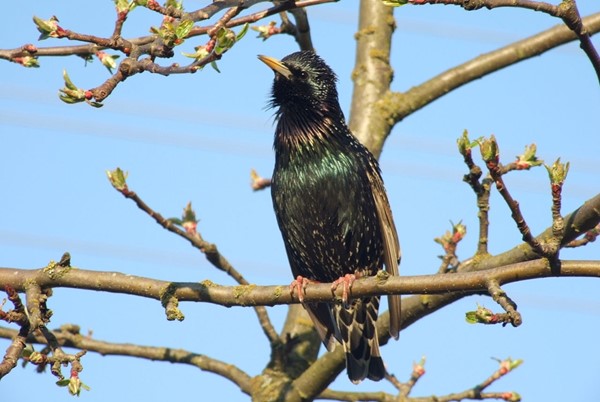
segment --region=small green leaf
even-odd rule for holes
[[[510,360],[510,370],[512,370],[518,367],[523,363],[523,359],[517,359],[515,360]]]
[[[499,148],[496,140],[494,135],[491,135],[490,138],[484,138],[479,141],[480,150],[482,157],[485,162],[497,162],[499,157]]]
[[[242,39],[248,31],[249,27],[249,25],[247,22],[236,36],[236,41],[238,41]]]
[[[192,58],[196,60],[200,60],[206,57],[209,53],[206,49],[206,46],[202,45],[194,48],[195,49],[195,53],[186,53],[182,52],[182,55],[186,57]]]
[[[63,77],[65,84],[67,88],[72,90],[76,90],[79,88],[75,86],[71,80],[65,68],[63,71]]]
[[[183,225],[183,221],[179,218],[176,218],[172,217],[174,218],[169,218],[166,220],[176,225],[181,226]]]
[[[482,137],[479,138],[475,140],[471,141],[468,136],[468,131],[465,129],[463,132],[462,136],[457,139],[457,143],[460,154],[464,156],[468,153],[470,153],[471,149],[479,145],[482,140]]]
[[[257,32],[258,32],[258,38],[262,38],[264,42],[266,40],[272,36],[281,32],[280,28],[276,27],[276,23],[275,21],[271,21],[270,23],[266,25],[256,26],[252,26],[251,29]]]
[[[218,67],[216,62],[214,61],[212,62],[211,63],[211,67],[219,73],[221,73]]]
[[[101,62],[107,69],[112,75],[113,69],[117,68],[116,60],[121,56],[117,55],[110,55],[103,51],[98,51],[97,50],[96,55]]]
[[[179,2],[175,0],[167,0],[165,3],[165,7],[171,7],[178,10],[183,10],[183,1]]]
[[[560,162],[560,158],[558,158],[553,164],[552,166],[544,165],[548,172],[551,184],[562,184],[565,180],[567,176],[570,165],[568,161],[566,164]]]
[[[37,16],[33,16],[33,20],[35,24],[37,29],[40,33],[38,40],[43,40],[49,37],[57,37],[58,25],[58,17],[54,16],[47,20],[43,20]]]
[[[193,27],[194,23],[191,19],[187,19],[180,22],[180,23],[175,30],[176,37],[179,39],[185,39]]]
[[[480,323],[485,324],[489,324],[494,316],[494,313],[490,310],[482,306],[478,305],[476,311],[470,311],[466,313],[466,321],[471,324],[475,324]]]
[[[521,402],[522,399],[520,395],[516,392],[513,391],[508,394],[510,394],[508,399],[505,400],[508,402]]]
[[[136,1],[120,0],[114,0],[116,8],[119,13],[125,12],[129,12],[135,8],[137,6]]]
[[[59,95],[58,95],[60,100],[68,104],[73,104],[81,102],[77,100],[67,95],[66,95],[59,93]]]
[[[25,56],[21,57],[14,58],[11,60],[16,63],[20,64],[25,67],[32,68],[37,68],[40,66],[37,58],[33,56]]]
[[[474,311],[470,311],[466,313],[466,319],[467,323],[472,324],[476,324],[479,322],[477,318],[477,313]]]
[[[128,173],[124,171],[117,167],[114,171],[105,171],[111,184],[116,190],[122,191],[127,189],[127,185],[126,181]]]
[[[517,156],[517,160],[516,162],[517,168],[522,170],[531,168],[532,167],[539,166],[544,162],[537,158],[536,153],[537,149],[535,143],[525,147],[525,150],[523,154]]]

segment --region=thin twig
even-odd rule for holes
[[[6,338],[13,339],[6,350],[4,357],[0,363],[0,380],[9,373],[12,369],[16,367],[18,360],[26,346],[26,340],[30,331],[30,323],[23,304],[18,294],[15,289],[5,285],[4,289],[8,296],[8,300],[13,304],[14,310],[5,313],[0,307],[0,319],[10,323],[15,322],[20,326],[19,331],[13,331],[12,336]]]
[[[125,186],[124,188],[115,188],[125,197],[132,200],[138,207],[152,218],[161,226],[165,229],[189,241],[191,245],[201,251],[212,265],[226,273],[241,285],[248,285],[250,284],[219,251],[216,245],[205,241],[197,230],[195,230],[189,232],[181,229],[170,220],[165,218],[149,206],[134,192]],[[261,327],[272,345],[276,344],[280,342],[279,337],[271,322],[266,309],[262,306],[255,306],[255,310]]]
[[[470,141],[467,131],[465,130],[462,137],[458,138],[458,144],[459,152],[463,155],[463,160],[469,170],[469,172],[463,176],[463,181],[469,184],[476,196],[476,201],[478,212],[479,229],[477,250],[475,256],[481,257],[488,255],[489,224],[490,192],[492,179],[488,176],[481,180],[482,170],[473,160],[472,155],[472,148],[475,144]]]
[[[442,257],[442,262],[438,270],[439,274],[447,273],[450,269],[454,269],[460,265],[460,263],[456,254],[456,250],[459,242],[463,239],[466,234],[466,226],[460,222],[456,224],[452,223],[452,231],[446,231],[444,235],[433,240],[440,244],[446,253]]]
[[[571,248],[579,247],[584,246],[596,240],[600,234],[600,224],[594,228],[588,231],[584,234],[583,238],[573,240],[567,243],[564,247]]]
[[[506,325],[506,323],[510,323],[514,328],[522,324],[522,319],[521,314],[517,311],[517,307],[516,303],[512,300],[500,286],[498,282],[491,278],[488,282],[488,292],[494,301],[500,305],[507,313],[508,319],[503,321],[503,325]]]
[[[424,364],[425,366],[425,357],[422,357],[418,363],[413,363],[411,375],[408,381],[404,384],[402,384],[401,391],[401,395],[405,398],[409,396],[418,381],[425,373]]]
[[[164,66],[156,62],[156,58],[169,58],[174,55],[173,48],[176,44],[167,43],[158,34],[126,40],[120,36],[128,11],[118,12],[112,36],[108,38],[75,32],[58,26],[51,36],[89,43],[88,45],[51,47],[41,48],[28,44],[15,49],[0,49],[0,58],[26,65],[26,61],[45,56],[54,56],[77,55],[87,58],[104,49],[112,49],[124,53],[127,57],[121,61],[115,74],[100,85],[86,91],[86,102],[98,105],[112,93],[116,87],[130,76],[144,72],[149,72],[163,75],[195,73],[206,65],[220,59],[229,48],[221,49],[218,53],[210,50],[207,55],[182,66],[176,63]],[[215,2],[201,9],[189,13],[170,7],[165,8],[155,1],[148,1],[148,8],[166,16],[180,20],[186,19],[197,21],[208,19],[224,8],[229,8],[214,25],[193,28],[183,39],[208,34],[213,42],[215,33],[222,27],[233,27],[256,21],[271,15],[298,7],[305,7],[330,2],[335,0],[307,0],[294,2],[286,1],[265,10],[234,19],[241,11],[261,1],[241,1],[223,1]],[[147,54],[148,58],[140,59]]]
[[[501,367],[493,373],[481,383],[474,387],[458,393],[454,393],[440,396],[418,397],[408,397],[405,395],[397,396],[383,392],[365,392],[335,391],[328,388],[320,394],[318,398],[331,400],[352,402],[363,401],[394,402],[392,401],[415,402],[456,402],[466,400],[476,400],[499,399],[516,402],[520,400],[520,396],[514,392],[491,392],[487,393],[481,392],[493,383],[513,370],[521,364],[522,360],[507,359],[499,362]]]
[[[484,139],[480,141],[480,146],[482,157],[484,161],[497,190],[503,198],[511,211],[511,215],[517,226],[522,236],[523,241],[530,245],[535,252],[542,256],[546,256],[546,252],[543,246],[538,239],[534,237],[526,221],[521,212],[519,204],[512,196],[508,190],[503,179],[503,175],[506,171],[501,164],[499,160],[499,147],[493,134],[489,139]]]

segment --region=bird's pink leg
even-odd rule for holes
[[[304,300],[304,296],[306,292],[306,288],[307,284],[312,283],[319,283],[319,282],[308,279],[299,275],[292,281],[290,285],[290,293],[293,297],[295,290],[298,296],[298,300],[302,303]]]
[[[341,283],[343,285],[342,302],[347,305],[348,297],[349,293],[352,286],[357,277],[355,274],[347,274],[332,282],[331,288],[333,292],[336,290]]]

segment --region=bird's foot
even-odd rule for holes
[[[304,296],[306,292],[306,286],[310,283],[319,283],[319,282],[308,279],[300,275],[298,275],[295,280],[292,281],[290,285],[290,293],[293,297],[295,290],[298,296],[298,300],[302,303],[304,300]]]
[[[347,274],[332,282],[331,287],[332,291],[338,290],[337,289],[340,284],[344,285],[343,286],[342,301],[346,305],[348,301],[348,296],[350,292],[352,286],[357,277],[355,274]]]

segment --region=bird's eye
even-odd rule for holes
[[[305,80],[308,78],[308,73],[305,71],[299,71],[298,76],[300,79]]]

